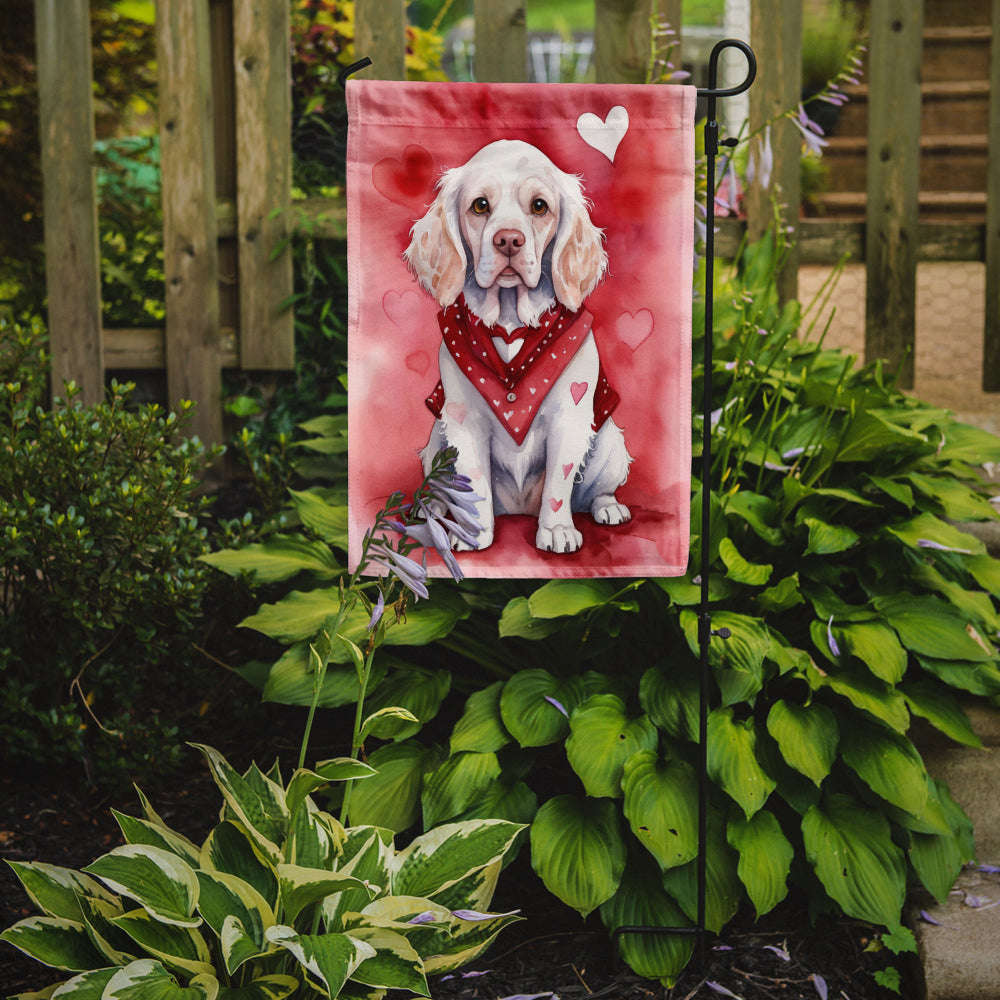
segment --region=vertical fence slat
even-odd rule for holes
[[[525,82],[527,77],[526,21],[524,0],[474,0],[475,37],[475,79],[482,82]]]
[[[219,340],[218,252],[215,207],[214,154],[208,5],[206,0],[158,0],[156,21],[164,229],[164,265],[166,280],[166,348],[168,395],[171,405],[184,398],[198,402],[191,430],[205,441],[216,443],[222,440]]]
[[[753,132],[772,119],[797,106],[801,98],[802,6],[800,0],[780,0],[769,5],[756,4],[751,7],[751,40],[757,58],[758,74],[749,92],[750,127]],[[800,194],[800,166],[801,136],[794,124],[785,117],[772,124],[771,135],[774,158],[774,169],[767,188],[761,187],[759,174],[749,191],[747,199],[748,232],[751,239],[759,239],[774,219],[772,202],[775,198],[780,206],[782,226],[794,227],[794,243],[777,278],[778,294],[783,302],[797,297],[799,259],[798,234]],[[740,122],[730,123],[729,133],[734,133]]]
[[[233,5],[234,62],[236,87],[237,211],[240,308],[239,347],[241,368],[250,369],[290,369],[294,367],[294,328],[292,310],[281,307],[293,291],[292,257],[290,244],[291,146],[290,9],[286,0],[246,0]],[[286,246],[275,256],[275,249],[283,242]]]
[[[49,345],[52,356],[52,393],[62,395],[64,381],[74,380],[81,389],[81,401],[90,405],[103,399],[103,354],[101,336],[100,267],[97,220],[90,38],[89,0],[35,0],[41,135],[41,155],[44,184],[45,251],[48,303]]]
[[[923,27],[923,3],[910,0],[872,0],[870,15],[869,102],[866,231],[866,315],[865,360],[887,359],[893,371],[900,370],[900,388],[912,388],[915,368],[916,272],[918,246],[922,31]]]
[[[651,0],[595,0],[595,64],[597,81],[601,83],[645,83],[649,69]]]
[[[406,78],[405,61],[405,31],[406,25],[405,0],[380,0],[376,3],[371,0],[355,4],[355,54],[358,59],[366,56],[372,59],[373,65],[357,74],[383,80],[402,80]]]
[[[682,0],[659,0],[658,7],[659,20],[666,23],[675,34],[666,38],[666,44],[659,47],[664,50],[669,47],[671,40],[674,44],[669,57],[675,71],[680,71],[682,67],[683,54],[682,37]]]
[[[991,71],[989,119],[986,242],[985,250],[986,268],[983,387],[984,391],[993,392],[1000,391],[1000,0],[993,0],[992,11]]]

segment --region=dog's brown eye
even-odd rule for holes
[[[549,208],[547,202],[541,198],[537,198],[532,201],[530,208],[533,215],[538,216],[543,216],[548,212]]]
[[[486,215],[489,211],[489,201],[484,197],[479,197],[473,201],[471,208],[474,213],[478,215]]]

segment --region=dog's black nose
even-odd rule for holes
[[[510,229],[497,230],[493,238],[493,245],[500,252],[510,257],[516,254],[523,246],[525,242],[525,238],[523,233],[519,231]]]

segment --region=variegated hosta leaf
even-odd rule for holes
[[[856,718],[850,726],[845,727],[841,737],[841,755],[847,764],[875,793],[906,812],[920,816],[927,801],[928,789],[927,774],[920,755],[907,737]]]
[[[51,997],[57,1000],[101,1000],[105,988],[120,968],[116,966],[88,971],[73,977],[60,985],[53,991],[51,987],[42,993],[20,994],[10,1000],[40,1000],[44,997]]]
[[[647,715],[631,720],[626,713],[624,701],[614,695],[593,695],[574,710],[570,720],[571,733],[566,742],[566,753],[570,765],[581,780],[588,795],[599,797],[619,798],[622,793],[621,788],[623,768],[627,759],[639,750],[654,750],[658,741],[658,730]]]
[[[116,926],[113,921],[124,912],[120,902],[110,903],[103,899],[88,896],[80,898],[84,921],[93,944],[104,956],[106,960],[104,964],[123,966],[140,957],[139,950],[133,941]]]
[[[362,880],[336,871],[327,871],[284,864],[278,866],[282,909],[285,919],[293,921],[305,907],[318,902],[333,894],[349,889],[360,889],[368,893],[370,899],[376,892],[366,886]]]
[[[365,942],[375,949],[375,955],[365,960],[351,975],[351,979],[368,986],[389,989],[404,989],[421,996],[430,996],[421,957],[404,935],[385,928],[362,926],[351,930],[351,937]]]
[[[299,935],[289,926],[278,925],[268,929],[267,937],[270,942],[289,951],[313,980],[321,984],[331,996],[337,996],[347,980],[364,961],[375,956],[375,949],[367,943],[343,933],[333,933],[318,935]]]
[[[361,911],[371,901],[371,891],[384,892],[389,886],[392,849],[391,832],[372,827],[353,827],[348,830],[337,869],[341,874],[353,876],[366,884],[367,888],[346,889],[324,899],[322,905],[325,930],[343,930],[342,921],[344,913]]]
[[[397,854],[393,862],[394,869],[391,876],[391,890],[393,894],[411,895],[433,898],[439,893],[469,875],[499,861],[510,848],[522,826],[500,820],[485,820],[446,824],[419,836],[406,848]]]
[[[585,695],[582,680],[578,677],[561,679],[541,668],[520,671],[505,683],[500,700],[501,716],[505,729],[524,747],[549,745],[563,739],[569,731],[569,716]]]
[[[280,846],[287,832],[289,817],[283,789],[253,767],[246,776],[239,775],[218,751],[205,745],[193,744],[205,757],[228,808],[246,828],[267,858],[274,864],[281,859]]]
[[[732,706],[711,711],[708,721],[708,735],[707,764],[709,777],[739,804],[748,818],[761,808],[777,784],[760,766],[756,754],[756,736],[753,717],[742,721],[734,720]]]
[[[618,887],[626,863],[626,848],[620,829],[616,804],[606,799],[582,799],[569,795],[561,795],[546,801],[539,810],[530,832],[532,866],[552,893],[585,916],[613,895]]]
[[[624,796],[623,810],[636,837],[664,870],[686,863],[696,856],[698,850],[697,781],[692,769],[687,763],[675,760],[661,761],[653,750],[635,753],[625,764],[622,785]]]
[[[162,825],[150,821],[129,816],[112,809],[113,814],[128,844],[142,844],[159,848],[173,853],[193,867],[198,864],[199,848],[184,836]]]
[[[82,923],[64,918],[35,916],[20,921],[0,933],[0,940],[7,942],[43,964],[59,969],[75,972],[102,967],[106,962],[95,949]]]
[[[776,817],[766,810],[761,810],[748,820],[742,816],[736,816],[728,823],[727,836],[729,844],[739,852],[738,874],[759,917],[768,912],[788,894],[787,880],[794,852],[793,848],[783,833]]]
[[[769,712],[766,725],[769,733],[777,742],[786,763],[809,778],[818,786],[830,772],[835,758],[839,736],[835,714],[826,706],[815,701],[806,706],[782,700],[776,700]]]
[[[217,871],[232,875],[251,885],[273,908],[277,905],[278,885],[277,875],[272,864],[264,855],[242,825],[231,821],[222,821],[208,836],[201,849],[200,868],[206,871]]]
[[[187,987],[180,986],[174,976],[158,962],[150,959],[141,959],[116,972],[105,988],[101,1000],[216,1000],[219,994],[219,982],[210,974],[196,976]]]
[[[285,796],[285,801],[288,812],[294,815],[307,797],[317,790],[333,781],[338,781],[368,778],[377,774],[376,769],[354,758],[336,758],[319,763],[313,770],[303,768],[296,770],[288,784]]]
[[[317,809],[310,798],[294,815],[289,840],[284,847],[288,862],[310,868],[328,869],[336,867],[336,860],[341,850],[345,834],[342,825],[332,816]]]
[[[144,910],[138,909],[114,918],[112,922],[148,953],[159,959],[169,967],[181,970],[188,975],[209,974],[213,972],[210,953],[203,937],[194,929],[163,923],[154,919]]]
[[[291,976],[279,974],[272,974],[259,977],[244,985],[236,987],[225,988],[220,992],[218,1000],[284,1000],[292,995],[298,989],[300,984],[299,980]]]
[[[501,770],[495,753],[461,752],[450,756],[434,771],[426,775],[421,796],[424,825],[429,828],[452,819],[475,802],[500,774]]]
[[[737,855],[727,844],[724,817],[716,810],[711,810],[708,816],[706,862],[705,927],[717,934],[733,916],[745,895],[737,874]],[[692,921],[697,920],[698,900],[698,859],[668,870],[662,876],[663,886]]]
[[[198,907],[202,916],[218,937],[222,940],[224,927],[228,920],[237,920],[243,937],[249,938],[256,954],[266,950],[264,931],[276,922],[272,908],[262,896],[250,885],[234,876],[218,872],[198,871],[200,894]],[[240,945],[241,958],[236,964],[230,964],[232,949],[226,949],[227,971],[231,974],[248,956],[244,954],[245,948]],[[231,928],[230,939],[235,934]]]
[[[79,921],[83,916],[79,900],[81,896],[89,896],[113,903],[117,900],[95,879],[78,871],[44,863],[11,861],[9,865],[32,901],[45,915]]]
[[[164,923],[185,927],[196,927],[201,922],[195,911],[198,902],[199,886],[195,872],[189,864],[170,851],[141,844],[128,844],[114,849],[88,866],[85,871],[98,877],[112,890],[138,902],[151,916]]]
[[[441,974],[455,970],[475,960],[488,948],[502,929],[522,918],[515,912],[499,914],[480,914],[474,919],[466,919],[461,915],[469,911],[453,910],[450,931],[440,932],[437,944],[429,949],[430,954],[423,955],[425,973],[430,974]],[[419,949],[419,939],[413,943]]]
[[[618,889],[614,895],[601,906],[600,915],[607,930],[612,933],[620,927],[662,927],[679,928],[690,927],[691,923],[675,901],[663,889],[655,863],[637,853],[630,858]],[[676,934],[625,933],[619,937],[618,949],[622,957],[635,972],[642,976],[659,981],[671,987],[690,959],[694,946],[694,935]]]
[[[414,824],[420,816],[420,796],[425,772],[436,767],[440,759],[437,753],[415,741],[405,741],[381,747],[369,756],[369,762],[378,772],[374,777],[353,786],[350,803],[350,820],[352,825],[369,825],[387,828],[395,832],[401,832]]]
[[[476,870],[433,895],[435,901],[452,910],[467,908],[482,911],[489,910],[506,856],[486,866]],[[519,840],[525,829],[523,826],[514,841]]]
[[[841,907],[848,916],[882,925],[898,924],[905,893],[905,866],[902,850],[893,843],[889,823],[882,814],[863,805],[848,795],[833,794],[820,804],[810,808],[803,819],[802,827],[806,856],[827,892]]]
[[[450,748],[452,754],[462,751],[495,752],[512,740],[503,724],[500,709],[500,696],[504,685],[502,681],[498,681],[471,695],[468,699],[462,716],[454,726],[451,737]]]

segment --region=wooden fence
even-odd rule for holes
[[[73,378],[88,402],[100,398],[107,369],[166,369],[169,401],[190,398],[198,403],[196,431],[206,441],[222,441],[221,369],[280,370],[293,366],[293,317],[282,305],[292,290],[291,254],[274,250],[288,240],[296,218],[307,219],[313,236],[342,239],[346,230],[344,202],[311,200],[291,210],[289,0],[157,0],[157,18],[166,282],[165,329],[105,330],[101,326],[96,197],[92,166],[93,133],[86,0],[36,0],[50,325],[54,386]],[[917,261],[985,261],[987,272],[983,371],[984,389],[1000,392],[1000,44],[992,44],[986,224],[918,221],[920,62],[923,4],[914,0],[871,0],[866,220],[851,222],[788,218],[799,239],[780,281],[783,295],[795,295],[799,263],[835,262],[847,251],[867,270],[866,355],[904,364],[903,385],[912,384]],[[751,39],[760,69],[750,95],[751,128],[799,102],[802,0],[763,0],[752,5]],[[595,0],[595,67],[600,82],[643,82],[650,54],[649,19],[654,0]],[[477,79],[519,82],[527,75],[525,0],[474,0]],[[798,206],[800,136],[790,122],[774,129],[775,168],[768,189],[750,188],[746,221],[724,220],[715,245],[720,255],[732,254],[745,229],[759,235],[772,217],[771,200],[777,191],[785,205]],[[399,80],[404,77],[406,0],[356,0],[356,52],[374,60],[363,75]],[[658,12],[675,26],[681,25],[681,0],[659,0]],[[1000,38],[1000,0],[992,0],[992,39]]]

